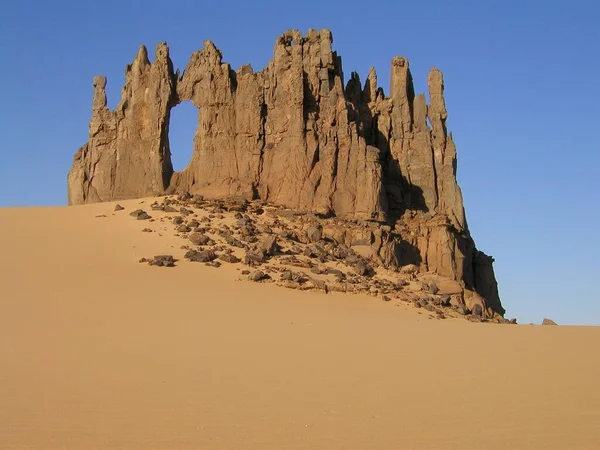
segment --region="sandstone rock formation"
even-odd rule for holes
[[[440,70],[432,69],[429,75],[429,105],[424,95],[415,95],[408,61],[401,57],[393,58],[390,97],[377,87],[376,71],[372,68],[363,87],[355,72],[344,87],[341,59],[332,49],[333,38],[330,30],[309,30],[305,37],[297,31],[287,31],[276,41],[273,60],[259,73],[247,65],[234,72],[213,43],[206,41],[201,51],[194,52],[183,74],[174,71],[165,42],[157,45],[155,61],[151,64],[144,46],[128,67],[121,101],[114,112],[106,108],[105,77],[94,77],[93,109],[88,142],[76,153],[68,179],[69,205],[183,192],[217,198],[234,196],[263,201],[296,210],[356,220],[354,229],[330,230],[345,245],[366,246],[371,258],[390,268],[416,264],[422,272],[431,272],[460,282],[469,308],[478,303],[487,311],[503,314],[492,266],[493,259],[476,249],[466,222],[461,191],[456,180],[456,150],[451,134],[447,133],[443,78]],[[168,136],[170,109],[187,100],[200,109],[192,159],[182,172],[172,172]]]

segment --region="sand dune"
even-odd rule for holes
[[[242,281],[234,265],[213,268],[183,261],[174,268],[151,267],[137,262],[140,258],[168,252],[181,258],[181,240],[169,232],[141,233],[148,223],[134,220],[126,213],[138,207],[138,200],[120,202],[127,210],[113,215],[114,203],[73,207],[0,209],[0,449],[39,449],[405,449],[591,449],[600,448],[600,328],[522,326],[472,323],[461,319],[432,320],[425,313],[396,302],[383,302],[368,296],[294,291],[272,285]]]

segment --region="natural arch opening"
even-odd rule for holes
[[[195,133],[198,126],[198,110],[191,102],[186,101],[171,109],[170,113],[169,128],[169,146],[171,154],[171,160],[174,171],[182,171],[189,163],[193,154]]]

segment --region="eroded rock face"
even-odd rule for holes
[[[93,110],[89,128],[89,141],[76,153],[73,166],[68,176],[68,204],[90,203],[162,194],[168,186],[173,171],[170,156],[168,137],[168,127],[176,80],[166,44],[162,43],[156,47],[156,57],[154,63],[149,62],[146,48],[142,46],[134,62],[126,67],[126,81],[120,102],[114,111],[108,110],[105,89],[107,78],[100,76],[94,78]]]
[[[245,65],[235,72],[222,58],[220,51],[209,41],[204,42],[203,49],[194,53],[182,75],[174,72],[165,42],[157,45],[155,62],[151,63],[143,46],[132,64],[127,66],[125,86],[117,110],[106,109],[105,77],[95,77],[92,117],[88,142],[76,153],[68,179],[68,204],[89,203],[170,193],[188,192],[211,198],[236,197],[255,199],[301,211],[357,220],[365,230],[337,230],[337,236],[346,246],[362,240],[370,259],[389,268],[415,264],[423,272],[433,272],[456,281],[485,300],[484,307],[503,314],[490,257],[476,250],[466,222],[461,191],[456,182],[456,148],[445,124],[447,117],[442,73],[434,67],[428,76],[429,104],[423,94],[416,96],[407,59],[394,57],[389,98],[377,84],[377,75],[372,68],[363,87],[355,72],[344,87],[341,59],[332,48],[333,38],[330,30],[310,30],[305,37],[299,31],[286,31],[276,42],[272,61],[260,73]],[[181,172],[172,172],[168,138],[170,109],[183,101],[191,101],[199,110],[193,155],[188,166]]]

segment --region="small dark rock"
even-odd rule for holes
[[[175,263],[175,260],[176,261],[172,255],[157,255],[159,256],[154,256],[154,258],[148,263],[153,266],[174,267]]]
[[[337,269],[328,269],[327,272],[327,274],[333,275],[339,278],[344,278],[345,276],[343,272]]]
[[[188,238],[193,244],[198,245],[207,245],[211,240],[209,237],[201,233],[196,232],[189,235]]]
[[[451,305],[450,300],[451,300],[450,296],[446,295],[445,295],[441,297],[440,302],[441,306],[448,307]]]
[[[244,248],[244,244],[242,242],[235,238],[230,234],[226,233],[222,233],[221,235],[227,244],[231,245],[232,246],[240,248]]]
[[[461,315],[467,315],[470,313],[469,309],[462,305],[459,305],[457,308],[457,312]]]
[[[177,200],[182,201],[187,201],[191,199],[192,197],[192,195],[188,192],[183,192],[178,195]]]
[[[279,250],[279,246],[277,242],[277,237],[273,235],[269,235],[264,239],[260,242],[259,247],[268,255],[272,256],[276,254]]]
[[[223,254],[219,256],[219,259],[226,262],[231,263],[238,263],[242,260],[241,259],[230,253],[226,253],[228,254]]]
[[[247,250],[244,260],[244,262],[247,264],[253,265],[262,263],[266,261],[267,257],[266,253],[262,249],[258,248],[258,249]]]
[[[206,266],[210,266],[212,267],[219,268],[221,265],[222,264],[218,261],[212,261],[205,263]]]
[[[120,211],[125,209],[125,208],[118,204],[116,204],[114,210],[115,211]]]
[[[438,297],[430,297],[429,302],[430,302],[437,306],[441,306],[441,299]]]
[[[210,250],[206,250],[198,251],[194,250],[190,250],[183,256],[193,262],[210,262],[218,258],[214,251]]]
[[[369,277],[374,275],[374,272],[372,268],[367,264],[363,261],[359,261],[354,267],[354,269],[357,274],[361,276],[365,276]]]
[[[262,280],[265,276],[265,275],[262,271],[258,270],[254,270],[248,277],[248,279],[256,282]]]
[[[178,225],[182,224],[184,220],[183,219],[181,216],[175,216],[174,218],[173,216],[172,222],[173,224]]]
[[[546,325],[557,326],[557,323],[550,319],[546,318],[544,318],[542,322],[542,325]]]
[[[317,242],[321,240],[323,231],[322,227],[319,225],[315,225],[310,227],[306,230],[306,233],[308,237],[311,242]]]
[[[151,218],[144,210],[138,209],[129,214],[131,215],[130,216],[134,217],[138,220],[146,220]]]

